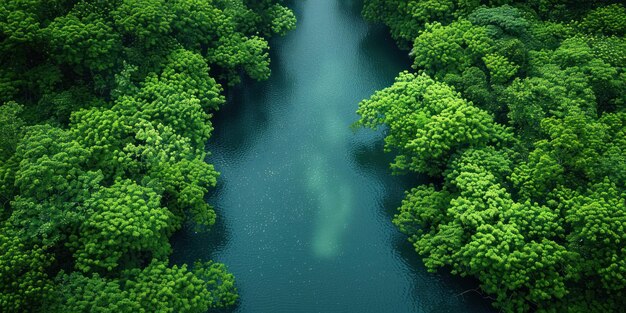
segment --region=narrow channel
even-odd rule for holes
[[[391,83],[399,71],[409,68],[408,54],[398,50],[384,28],[367,24],[360,15],[361,1],[339,0],[303,0],[293,5],[299,20],[297,29],[283,38],[272,39],[272,77],[266,82],[247,82],[230,93],[231,101],[215,117],[215,130],[208,147],[212,154],[208,159],[221,173],[218,186],[207,201],[217,208],[218,223],[209,233],[196,233],[191,227],[174,236],[174,263],[213,259],[225,263],[236,278],[241,299],[234,312],[272,312],[276,313],[313,312],[491,312],[487,301],[469,289],[476,288],[475,283],[441,274],[427,273],[410,245],[391,223],[391,219],[403,196],[403,191],[416,183],[409,178],[392,176],[388,167],[390,157],[382,152],[382,133],[365,130],[352,131],[350,125],[359,118],[355,113],[358,102]]]

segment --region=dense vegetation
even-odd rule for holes
[[[378,92],[359,105],[360,125],[375,128],[383,125],[387,128],[386,149],[398,153],[391,168],[399,173],[421,173],[433,177],[432,183],[414,188],[408,193],[393,221],[409,238],[429,269],[445,268],[458,275],[478,277],[483,291],[505,312],[619,312],[626,308],[626,71],[626,8],[615,1],[540,0],[535,1],[387,0],[367,0],[363,14],[371,20],[385,22],[401,46],[411,49],[415,73],[402,72],[392,86]]]
[[[215,212],[203,199],[207,190],[215,185],[218,173],[205,161],[204,145],[211,132],[210,114],[225,102],[222,84],[236,84],[244,72],[253,79],[265,79],[270,75],[267,38],[273,34],[283,34],[295,27],[295,16],[279,0],[7,0],[0,4],[0,312],[47,311],[52,312],[205,312],[210,308],[231,305],[238,299],[232,276],[223,265],[209,261],[199,262],[190,267],[168,265],[170,235],[188,221],[206,229],[215,223]]]

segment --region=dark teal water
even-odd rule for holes
[[[460,293],[476,287],[475,283],[440,274],[428,274],[405,238],[390,221],[403,196],[403,191],[418,183],[418,178],[392,177],[388,169],[389,157],[382,152],[382,133],[365,130],[352,131],[349,126],[359,118],[355,113],[358,102],[392,83],[398,72],[410,66],[406,52],[398,51],[385,29],[367,24],[361,19],[359,1],[323,0],[302,0],[294,4],[299,23],[297,30],[272,42],[272,76],[269,81],[258,83],[248,82],[231,92],[231,101],[215,118],[215,131],[208,148],[213,153],[208,159],[222,173],[218,187],[207,200],[217,209],[218,223],[210,233],[195,233],[190,227],[175,236],[173,261],[177,263],[211,259],[227,264],[236,277],[241,300],[234,312],[251,312],[478,312],[489,311],[487,302],[474,292]]]

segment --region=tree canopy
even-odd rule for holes
[[[625,176],[626,86],[624,35],[625,7],[612,1],[389,1],[367,0],[363,13],[368,18],[386,23],[401,46],[410,50],[415,73],[402,72],[392,85],[360,103],[358,125],[374,128],[386,127],[385,149],[396,154],[392,169],[398,173],[424,174],[435,178],[433,183],[416,187],[408,192],[393,222],[407,235],[430,271],[443,267],[458,275],[477,277],[484,293],[493,297],[495,306],[507,312],[618,312],[626,305],[626,240]]]
[[[51,312],[205,312],[209,309],[233,305],[238,299],[233,276],[223,264],[202,260],[192,266],[167,264],[171,249],[168,238],[188,221],[207,231],[215,223],[216,213],[203,199],[207,191],[215,185],[219,174],[212,165],[205,163],[205,144],[212,132],[211,117],[225,102],[223,86],[238,83],[242,74],[260,80],[270,76],[268,38],[275,34],[283,35],[295,27],[295,15],[282,1],[208,0],[151,0],[71,1],[11,0],[0,3],[0,312],[46,311]]]

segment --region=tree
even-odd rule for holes
[[[0,107],[0,135],[3,139],[0,148],[0,160],[5,160],[11,157],[15,151],[17,144],[21,138],[22,130],[24,126],[24,121],[20,118],[20,114],[23,110],[23,106],[13,102]]]
[[[113,25],[107,22],[105,18],[94,12],[90,12],[85,16],[80,16],[78,12],[56,18],[52,23],[45,28],[44,35],[53,49],[52,55],[54,59],[61,63],[68,63],[79,69],[89,70],[95,72],[109,70],[115,67],[120,54],[121,42],[121,38],[120,34],[114,31]]]
[[[142,262],[141,253],[148,253],[156,258],[163,258],[169,254],[171,249],[167,239],[171,234],[173,230],[170,226],[170,220],[173,214],[166,208],[160,207],[160,197],[153,191],[146,187],[140,186],[128,180],[124,180],[116,183],[110,187],[104,187],[97,191],[85,204],[90,214],[80,226],[79,236],[70,243],[75,249],[74,256],[76,260],[76,267],[84,272],[104,270],[110,271],[120,266],[123,258],[129,258],[133,262]]]
[[[267,38],[276,33],[282,35],[295,27],[295,14],[279,1],[211,0],[174,0],[64,1],[17,0],[0,2],[0,230],[0,311],[105,312],[110,311],[206,312],[209,308],[233,305],[237,298],[233,277],[221,263],[205,262],[188,271],[186,266],[169,266],[166,261],[171,251],[168,238],[188,220],[205,230],[215,223],[216,213],[205,201],[205,194],[215,185],[218,174],[212,165],[205,163],[205,145],[213,129],[209,118],[225,103],[222,85],[238,82],[241,71],[256,79],[265,79],[270,75]]]
[[[369,99],[360,103],[358,113],[362,116],[357,125],[375,128],[384,124],[390,127],[389,135],[385,139],[387,150],[398,149],[398,154],[392,167],[396,171],[410,170],[435,175],[442,172],[451,156],[455,153],[467,147],[480,147],[500,144],[511,140],[509,131],[500,125],[496,124],[488,113],[473,106],[465,101],[449,86],[434,81],[426,75],[416,75],[405,72],[400,74],[393,86],[378,92]]]
[[[96,273],[90,276],[85,276],[77,271],[69,275],[64,273],[60,274],[57,278],[57,285],[61,287],[54,291],[54,299],[48,308],[50,312],[95,312],[102,313],[114,311],[119,312],[137,312],[142,309],[140,305],[129,298],[128,292],[122,289],[119,279],[107,280]]]
[[[50,298],[50,294],[53,289],[53,284],[45,270],[50,266],[54,259],[51,255],[46,252],[44,247],[37,245],[30,245],[22,241],[19,236],[8,226],[4,222],[0,227],[0,308],[4,312],[21,312],[24,310],[35,310],[44,302]]]
[[[186,265],[169,267],[165,263],[154,260],[143,270],[135,269],[122,272],[127,282],[126,289],[130,298],[139,303],[141,307],[157,312],[205,312],[210,308],[221,307],[234,304],[237,298],[232,274],[227,274],[223,265],[215,263],[196,263],[193,271],[188,270]]]
[[[449,1],[402,1],[386,2],[371,0],[366,3],[365,14],[383,14],[375,18],[390,25],[392,34],[405,46],[405,40],[415,39],[411,54],[417,74],[401,73],[392,86],[377,92],[359,105],[359,126],[388,128],[385,149],[397,155],[391,167],[396,173],[409,171],[433,176],[435,183],[416,187],[407,193],[394,222],[408,237],[430,271],[446,266],[454,274],[478,278],[482,291],[494,296],[494,306],[506,312],[595,312],[618,311],[624,304],[624,240],[623,235],[626,164],[624,76],[622,19],[617,17],[624,7],[620,4],[604,5],[594,2],[537,1],[488,3]],[[401,11],[398,21],[388,21],[394,10]]]
[[[98,186],[103,177],[98,171],[90,171],[85,169],[85,163],[88,157],[88,152],[72,139],[67,131],[47,125],[40,125],[29,128],[17,148],[16,157],[21,160],[15,174],[14,184],[18,194],[12,201],[13,212],[8,221],[18,229],[27,242],[43,244],[50,246],[66,241],[75,228],[84,218],[84,210],[83,203]]]
[[[623,225],[626,220],[626,207],[624,203],[624,192],[606,177],[605,179],[590,186],[585,194],[575,194],[570,198],[565,200],[563,204],[566,222],[574,229],[568,237],[569,248],[581,255],[578,266],[582,276],[593,281],[599,280],[601,286],[616,297],[626,286],[626,246],[624,239]]]

